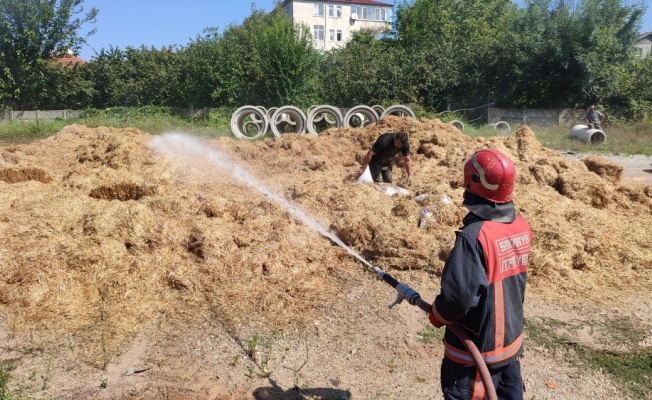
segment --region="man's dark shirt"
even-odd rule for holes
[[[403,156],[408,156],[410,152],[409,142],[403,144],[402,148],[396,148],[394,145],[394,139],[395,133],[385,133],[378,138],[372,148],[375,154],[371,159],[371,163],[376,163],[385,166],[389,166],[393,157],[399,152],[401,152]]]

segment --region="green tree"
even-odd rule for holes
[[[373,32],[363,30],[354,33],[352,39],[343,47],[332,50],[324,55],[319,74],[322,100],[327,103],[339,107],[352,107],[358,105],[368,105],[396,103],[410,103],[416,100],[414,89],[405,84],[403,73],[403,68],[408,58],[403,50],[397,46],[395,40],[391,39],[376,40]]]
[[[44,101],[42,94],[50,82],[48,64],[52,58],[65,53],[69,50],[78,51],[94,31],[89,32],[84,38],[77,33],[85,23],[94,23],[98,12],[96,8],[84,13],[83,0],[0,0],[0,55],[2,59],[0,74],[0,103],[0,107],[19,109],[37,109],[43,107]],[[74,17],[79,14],[83,16]]]
[[[305,27],[298,26],[287,16],[282,8],[278,6],[269,14],[253,8],[250,16],[245,19],[242,25],[231,25],[224,32],[219,41],[219,54],[223,57],[217,67],[219,75],[223,77],[223,84],[218,87],[214,93],[215,98],[232,101],[234,106],[246,104],[252,104],[268,107],[292,104],[298,106],[308,105],[315,96],[316,80],[316,73],[319,63],[319,55],[312,46],[312,38]]]
[[[396,10],[395,35],[400,45],[411,58],[406,63],[405,77],[411,81],[410,86],[416,88],[419,101],[426,107],[432,109],[443,109],[451,103],[462,105],[472,105],[488,100],[488,95],[496,85],[496,73],[501,65],[503,44],[507,40],[505,27],[515,15],[516,7],[508,0],[416,0],[400,2]]]
[[[227,94],[235,91],[229,78],[231,76],[226,69],[221,69],[220,64],[229,59],[223,56],[223,46],[219,46],[220,36],[216,28],[206,28],[204,32],[181,51],[181,69],[179,81],[183,88],[179,102],[179,106],[192,109],[232,103],[232,96]],[[220,98],[219,93],[225,94],[224,98]]]
[[[534,0],[526,3],[509,29],[511,38],[504,54],[504,60],[510,67],[506,68],[498,91],[498,102],[503,105],[510,105],[514,107],[581,107],[592,102],[600,102],[615,95],[622,83],[625,65],[633,59],[632,51],[644,5],[640,2],[623,4],[620,0],[580,0],[576,2],[561,0]]]
[[[94,84],[94,91],[93,108],[103,108],[120,106],[127,107],[158,106],[176,107],[181,104],[182,94],[184,90],[179,81],[181,74],[181,57],[172,46],[157,49],[141,46],[140,48],[128,47],[124,50],[117,49],[112,47],[108,50],[102,49],[95,59],[86,66],[89,78]]]
[[[46,110],[75,109],[82,109],[87,107],[91,103],[95,93],[92,81],[88,80],[85,73],[86,66],[81,64],[68,65],[55,62],[49,62],[45,70],[45,75],[48,80],[48,91],[42,92],[39,102],[40,108]]]

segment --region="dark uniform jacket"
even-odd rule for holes
[[[484,204],[474,196],[480,204],[475,208],[466,206],[473,211],[465,217],[463,229],[457,232],[455,246],[445,264],[442,274],[441,293],[436,297],[433,308],[434,317],[447,324],[454,321],[463,328],[475,344],[490,368],[506,365],[521,355],[523,348],[523,330],[524,326],[523,305],[532,235],[530,225],[522,218],[515,215],[512,202],[499,205],[488,202]],[[445,356],[456,363],[473,366],[473,359],[463,344],[448,328],[445,333]]]
[[[390,165],[393,158],[400,150],[403,156],[408,156],[410,152],[409,142],[403,144],[402,148],[396,148],[394,145],[394,137],[395,133],[385,133],[378,137],[372,148],[375,154],[372,158],[370,162],[384,167]]]

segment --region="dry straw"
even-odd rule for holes
[[[0,311],[17,330],[36,330],[43,339],[54,343],[74,337],[85,360],[103,366],[120,345],[155,320],[188,320],[200,315],[211,315],[233,330],[248,326],[282,329],[308,323],[318,315],[329,314],[330,305],[344,296],[339,287],[353,274],[365,274],[363,267],[349,254],[294,217],[276,202],[234,179],[230,173],[200,159],[166,158],[147,147],[152,137],[134,129],[91,128],[72,124],[51,138],[26,145],[0,148],[0,224],[3,234],[0,268]],[[527,126],[506,137],[472,139],[438,120],[411,120],[390,116],[367,128],[329,130],[318,137],[291,134],[254,142],[220,138],[207,144],[227,153],[273,191],[302,208],[369,261],[400,276],[402,270],[424,270],[424,275],[440,273],[465,211],[462,207],[461,165],[477,148],[496,147],[511,157],[517,169],[516,209],[533,224],[534,244],[530,270],[530,289],[542,295],[616,302],[649,286],[652,263],[652,188],[623,182],[617,166],[599,157],[576,162],[542,146]],[[414,163],[414,183],[409,196],[390,196],[368,184],[355,183],[359,162],[380,133],[402,131],[409,133]],[[420,210],[432,205],[437,223],[418,229]],[[401,166],[394,169],[398,184],[403,184]],[[454,204],[438,203],[446,195]],[[427,195],[421,202],[413,201],[416,195]]]

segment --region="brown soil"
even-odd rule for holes
[[[517,211],[532,223],[534,240],[525,317],[571,321],[582,327],[571,332],[578,342],[593,345],[597,334],[585,328],[598,319],[625,318],[647,333],[652,326],[652,185],[623,176],[622,164],[595,155],[574,161],[540,145],[531,129],[522,127],[508,137],[472,139],[438,120],[388,118],[364,129],[333,129],[317,137],[291,134],[255,142],[221,138],[202,143],[183,135],[152,136],[135,129],[90,128],[72,124],[53,137],[26,145],[0,148],[0,224],[3,234],[0,261],[0,357],[11,369],[11,391],[27,398],[85,399],[148,398],[189,399],[440,399],[439,368],[443,345],[422,340],[428,322],[423,312],[404,303],[388,310],[396,294],[353,255],[318,232],[324,227],[363,258],[409,284],[430,302],[438,292],[438,278],[463,216],[460,166],[477,148],[496,147],[512,157],[518,172],[515,200]],[[626,398],[622,389],[601,373],[571,366],[556,351],[527,342],[523,364],[527,399]],[[377,185],[356,183],[359,162],[380,133],[401,130],[410,134],[416,178],[409,195],[390,195]],[[427,205],[434,211],[435,222],[418,229],[419,212]],[[651,346],[650,333],[636,345]],[[398,185],[404,185],[400,167],[395,170]],[[440,202],[443,195],[453,200],[452,205]]]

